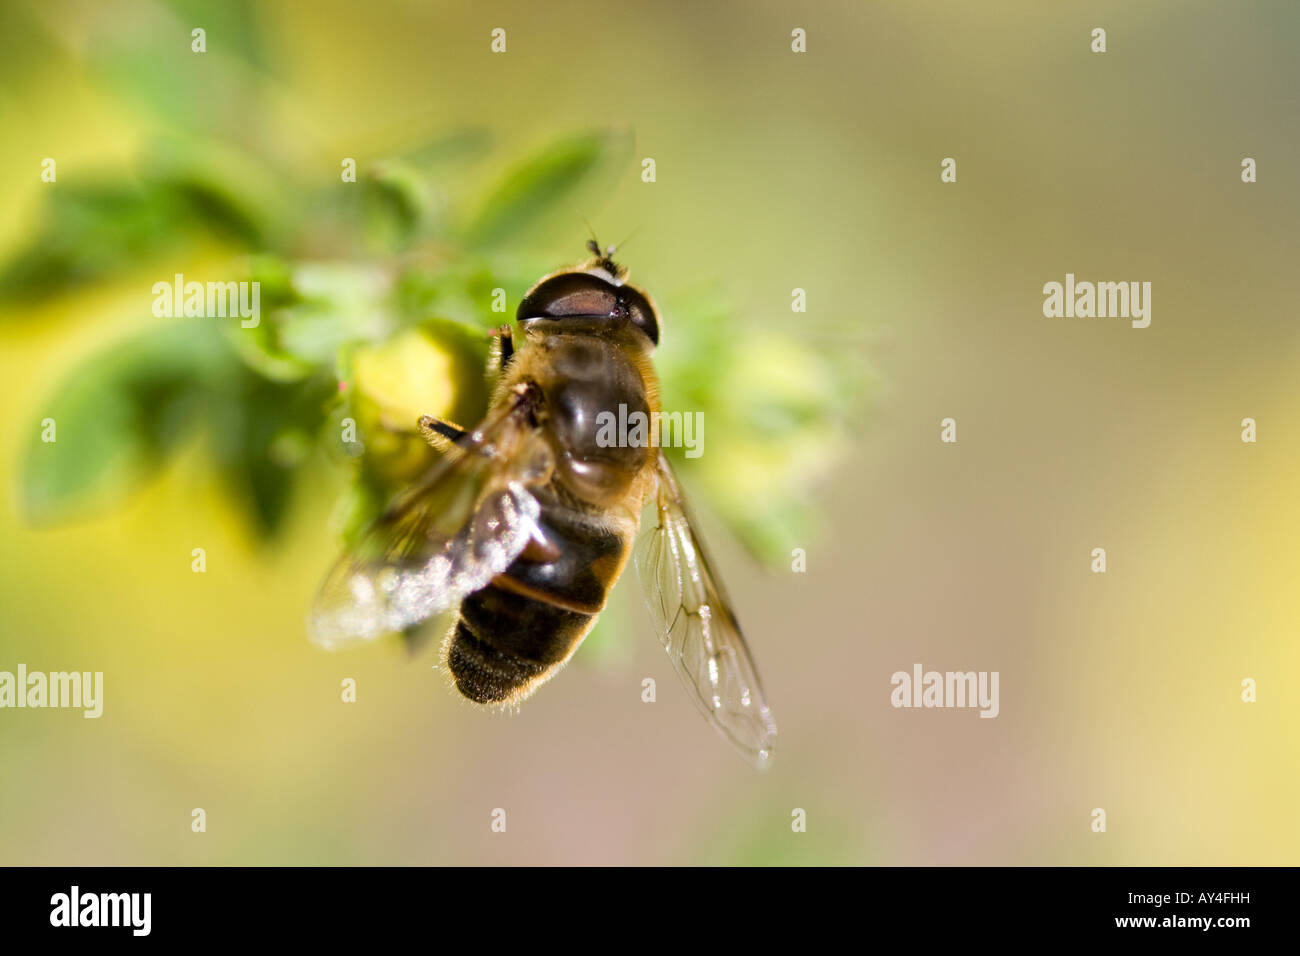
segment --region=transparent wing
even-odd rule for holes
[[[465,596],[483,587],[512,563],[537,531],[539,505],[525,484],[546,476],[551,460],[546,445],[509,403],[465,437],[414,486],[402,494],[367,532],[357,550],[340,558],[325,579],[313,605],[308,625],[313,641],[328,648],[404,630],[458,605]]]
[[[763,696],[757,673],[735,616],[692,523],[682,491],[662,451],[657,462],[658,492],[658,527],[645,532],[637,546],[636,563],[643,591],[673,666],[706,718],[754,765],[762,769],[772,761],[776,724]]]

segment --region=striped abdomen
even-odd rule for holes
[[[523,698],[567,660],[591,628],[626,561],[635,529],[612,517],[579,512],[548,497],[542,501],[540,524],[547,545],[532,545],[486,587],[464,598],[446,649],[446,663],[461,694],[481,704],[501,703]]]

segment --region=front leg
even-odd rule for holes
[[[454,444],[470,433],[451,422],[424,415],[418,421],[418,426],[425,439],[435,448],[442,450],[444,441],[450,441]]]
[[[452,422],[423,414],[416,423],[422,435],[429,444],[440,451],[445,451],[448,442],[460,449],[469,448],[490,457],[497,454],[495,447],[490,444],[480,447],[474,445],[482,438]],[[523,413],[527,418],[531,427],[535,427],[540,393],[535,383],[525,382],[514,385],[511,390],[509,413],[514,414]],[[466,445],[460,444],[465,437],[472,440]]]
[[[496,365],[496,371],[505,375],[514,354],[512,330],[508,324],[491,330],[489,334],[493,341],[492,353],[489,358],[489,370]]]

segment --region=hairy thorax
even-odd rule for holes
[[[630,496],[639,497],[642,476],[655,451],[645,445],[601,440],[600,416],[639,411],[647,415],[658,410],[657,383],[645,346],[634,333],[556,332],[543,329],[529,329],[527,347],[522,352],[514,378],[534,385],[542,398],[538,421],[554,455],[553,493],[575,505],[601,509],[629,501]]]

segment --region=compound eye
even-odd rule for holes
[[[581,316],[612,316],[618,306],[617,289],[604,280],[586,273],[566,273],[544,281],[521,301],[517,314],[519,320],[542,317],[557,318]]]
[[[659,342],[659,329],[657,315],[653,307],[643,295],[630,287],[624,286],[620,291],[624,307],[632,324],[638,327],[648,336],[652,343],[657,346]]]

